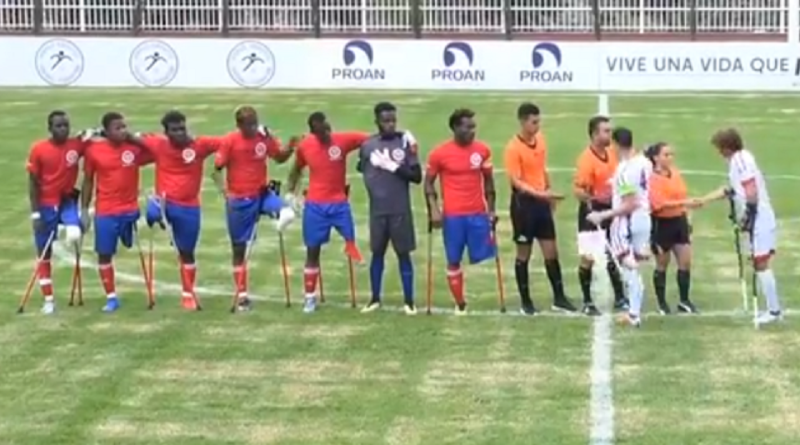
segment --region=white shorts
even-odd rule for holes
[[[610,227],[609,244],[611,251],[618,259],[630,254],[640,258],[650,256],[651,232],[651,222],[649,218],[635,218],[623,217],[613,219]]]
[[[578,245],[578,252],[580,256],[591,256],[595,255],[599,252],[605,252],[606,248],[606,234],[605,230],[597,230],[593,231],[584,231],[578,232],[577,247]]]
[[[750,244],[749,249],[750,253],[754,258],[770,256],[775,253],[777,244],[777,227],[769,221],[763,222],[757,219],[752,233],[749,240]]]

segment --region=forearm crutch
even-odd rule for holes
[[[56,235],[57,231],[53,230],[48,239],[43,250],[41,252],[37,257],[34,266],[33,271],[26,287],[25,293],[19,303],[17,313],[23,313],[31,296],[32,291],[38,275],[39,267],[47,254],[50,250]]]

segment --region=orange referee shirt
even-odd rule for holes
[[[686,200],[688,196],[686,184],[678,170],[674,168],[666,172],[662,172],[654,171],[650,178],[649,188],[651,211],[653,216],[657,218],[671,218],[681,216],[687,212],[684,206],[674,207],[664,207],[667,202]]]
[[[515,135],[506,145],[504,156],[505,169],[509,177],[518,179],[532,188],[537,191],[545,191],[548,187],[548,181],[546,169],[547,159],[547,146],[543,135],[540,131],[536,135],[533,141],[526,141],[521,135]]]
[[[586,191],[594,199],[605,202],[610,200],[612,193],[612,187],[611,183],[618,163],[618,156],[616,150],[610,146],[603,152],[600,152],[589,146],[579,155],[577,163],[577,169],[574,178],[574,186]]]

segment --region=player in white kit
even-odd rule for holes
[[[638,265],[650,257],[651,220],[648,187],[652,169],[652,162],[634,148],[632,132],[625,128],[616,128],[613,133],[612,138],[617,145],[620,161],[613,178],[612,190],[612,210],[589,213],[587,220],[598,226],[604,220],[613,218],[610,229],[610,251],[618,259],[627,288],[629,302],[629,309],[624,321],[637,328],[641,322],[640,315],[644,293],[644,285]]]
[[[732,200],[735,220],[739,222],[739,230],[748,235],[751,256],[758,286],[766,299],[767,311],[759,315],[755,321],[759,324],[771,323],[782,319],[782,311],[775,276],[770,267],[770,261],[775,252],[777,237],[777,223],[775,213],[772,207],[764,178],[751,152],[745,149],[740,135],[736,129],[727,129],[716,132],[712,139],[712,144],[728,162],[728,179],[729,185],[706,196],[702,201],[711,201],[727,198]]]

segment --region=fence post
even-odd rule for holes
[[[422,39],[422,23],[421,4],[421,0],[410,0],[410,19],[413,32],[415,39]]]
[[[138,35],[141,33],[143,26],[143,20],[144,0],[136,0],[133,12],[132,23],[132,27],[131,31],[134,35]]]
[[[690,13],[689,11],[690,16],[689,20],[690,38],[691,41],[695,41],[697,38],[697,30],[698,26],[697,19],[698,14],[697,7],[697,0],[690,0]]]
[[[311,0],[311,21],[313,29],[313,33],[315,38],[320,38],[322,33],[321,32],[321,21],[320,4],[320,0]]]
[[[599,41],[602,40],[602,28],[601,15],[599,3],[599,0],[592,0],[591,6],[592,4],[593,27],[595,39]]]
[[[44,16],[43,12],[44,6],[44,0],[34,0],[33,19],[33,33],[37,35],[42,33],[43,27]]]
[[[504,31],[506,40],[512,40],[513,38],[514,26],[515,28],[514,17],[511,8],[510,0],[503,0],[502,3],[503,9],[503,13]]]
[[[787,43],[797,44],[800,43],[800,2],[797,0],[788,0],[787,9],[788,18],[787,23]]]
[[[230,31],[231,17],[230,4],[230,0],[219,0],[221,8],[221,15],[220,19],[221,23],[221,32],[224,37],[228,36]]]

